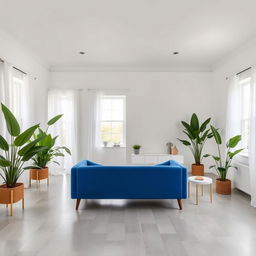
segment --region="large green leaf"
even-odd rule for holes
[[[55,148],[58,150],[60,149],[64,149],[66,152],[67,153],[70,155],[71,155],[71,153],[70,149],[65,146],[63,146]]]
[[[182,125],[185,127],[185,131],[187,131],[187,132],[191,138],[195,139],[196,137],[192,128],[189,124],[184,121],[181,121]]]
[[[190,129],[190,125],[186,122],[185,121],[181,121],[182,125],[187,129]]]
[[[9,146],[6,140],[0,135],[0,148],[5,151],[8,151],[9,150]]]
[[[64,153],[58,152],[53,155],[59,157],[64,157],[66,155],[62,154]]]
[[[48,135],[46,135],[44,139],[40,142],[40,145],[50,148],[54,145],[54,141],[49,133]]]
[[[12,113],[5,105],[1,103],[2,112],[3,112],[7,127],[7,129],[10,135],[13,136],[18,136],[20,133],[20,127],[15,117]]]
[[[49,120],[47,124],[50,126],[57,122],[63,115],[61,114],[59,115],[58,115]]]
[[[221,136],[220,135],[215,127],[211,126],[212,133],[217,144],[222,144]]]
[[[200,130],[199,129],[199,121],[197,116],[194,112],[191,118],[190,125],[194,131]]]
[[[0,166],[3,167],[7,167],[11,165],[11,162],[10,161],[5,159],[1,157],[0,160]]]
[[[204,132],[204,131],[209,123],[210,123],[211,119],[212,118],[208,118],[207,120],[203,122],[203,123],[200,127],[200,132]]]
[[[229,139],[229,140],[227,144],[227,146],[231,148],[235,148],[241,140],[241,135],[236,135],[238,136],[235,136]]]
[[[40,137],[33,141],[28,144],[19,150],[18,153],[20,156],[23,156],[27,153],[40,141],[45,137],[43,136]]]
[[[63,148],[66,152],[67,153],[70,155],[71,155],[71,153],[70,149],[64,146],[63,147]]]
[[[183,130],[183,134],[184,133],[192,140],[194,140],[194,137],[185,130]]]
[[[189,141],[178,139],[180,141],[186,146],[190,146],[191,144]]]
[[[228,152],[228,154],[231,160],[235,155],[236,155],[240,153],[240,152],[244,150],[245,149],[239,149],[233,152]]]
[[[201,138],[201,141],[205,141],[206,137],[207,138],[209,131],[210,130],[206,130],[203,134]]]
[[[46,147],[41,146],[38,146],[34,147],[29,151],[25,154],[24,155],[22,158],[22,161],[26,161],[30,160],[33,156],[39,152],[43,151],[44,150],[48,148]]]
[[[216,156],[212,156],[212,157],[214,160],[219,161],[220,159],[220,157]]]
[[[23,145],[28,142],[34,133],[35,131],[39,126],[39,124],[36,125],[31,127],[26,130],[18,136],[16,138],[14,142],[15,146],[17,146],[18,147]]]

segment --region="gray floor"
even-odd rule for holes
[[[146,201],[104,200],[81,202],[80,209],[77,213],[74,209],[76,203],[70,199],[69,186],[69,177],[51,177],[51,182],[49,190],[43,182],[39,188],[26,189],[25,206],[26,211],[22,212],[20,202],[14,206],[14,216],[10,218],[4,205],[0,205],[0,255],[64,255],[113,256],[134,255],[138,256],[151,255],[155,256],[170,255],[181,256],[200,255],[228,255],[237,256],[256,255],[256,209],[249,206],[249,198],[241,192],[233,191],[232,196],[222,196],[214,194],[213,204],[209,204],[209,194],[206,187],[204,196],[200,198],[199,206],[193,205],[194,193],[190,200],[184,201],[184,210],[179,212],[176,200],[164,200]]]

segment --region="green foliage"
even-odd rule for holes
[[[197,164],[201,164],[202,158],[202,152],[204,145],[207,140],[208,139],[212,137],[213,135],[210,129],[207,129],[208,126],[211,120],[211,118],[206,119],[201,125],[197,116],[194,112],[191,118],[190,123],[184,122],[186,121],[181,121],[182,124],[184,128],[183,132],[188,138],[188,140],[180,139],[178,139],[182,144],[189,147],[194,157],[195,163]]]
[[[137,150],[141,148],[141,145],[135,144],[134,146],[133,144],[133,149]]]
[[[37,128],[39,128],[39,124],[36,125],[31,127],[26,130],[18,136],[15,138],[14,142],[15,146],[21,146],[25,144],[32,136]]]
[[[42,129],[37,129],[37,133],[34,134],[34,139],[36,140],[41,137],[43,136],[42,140],[37,141],[36,146],[39,147],[43,147],[44,149],[35,154],[32,159],[33,160],[33,164],[39,169],[47,167],[47,165],[51,162],[52,162],[59,165],[58,161],[53,160],[57,157],[64,157],[66,153],[70,155],[72,155],[70,151],[67,147],[63,146],[55,146],[56,141],[57,137],[53,137],[50,133],[48,133],[49,126],[50,126],[56,123],[62,116],[63,115],[57,115],[48,121],[48,126],[46,130],[47,131],[40,130]]]
[[[5,150],[3,151],[8,151],[9,150],[9,146],[7,141],[0,135],[0,149]]]
[[[9,109],[3,104],[1,104],[2,114],[3,112],[4,117],[6,122],[7,128],[8,131],[11,136],[15,136],[15,137],[19,135],[20,133],[20,127],[15,117]]]
[[[54,117],[47,122],[47,125],[50,126],[56,123],[63,115],[61,114],[62,115],[58,115]]]
[[[228,171],[231,166],[232,159],[233,159],[235,155],[239,154],[243,149],[238,149],[232,152],[231,149],[235,148],[241,140],[241,135],[233,136],[235,137],[230,138],[226,144],[226,154],[224,158],[223,159],[221,154],[220,147],[221,143],[222,145],[222,140],[220,135],[218,131],[215,127],[211,126],[211,130],[215,141],[217,145],[218,152],[218,156],[207,154],[203,157],[207,157],[211,156],[215,163],[214,165],[210,166],[210,168],[214,168],[218,174],[220,178],[221,181],[225,181],[227,176]]]
[[[15,117],[9,109],[5,105],[1,104],[1,108],[6,124],[8,133],[10,134],[10,143],[4,138],[0,134],[0,147],[3,151],[3,155],[0,155],[0,168],[1,172],[0,175],[3,179],[5,184],[9,187],[14,187],[18,179],[25,169],[24,165],[26,161],[30,160],[36,153],[41,151],[44,148],[38,148],[35,144],[37,143],[29,141],[32,136],[34,131],[40,126],[36,125],[28,129],[20,134],[20,127]],[[38,137],[39,142],[43,137]]]

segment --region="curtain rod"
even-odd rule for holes
[[[18,68],[14,66],[12,66],[14,69],[24,74],[25,75],[27,75],[27,73]],[[4,61],[1,57],[0,60],[0,62],[4,63]]]
[[[240,75],[242,73],[251,69],[253,67],[249,67],[237,73],[236,74],[236,75]]]

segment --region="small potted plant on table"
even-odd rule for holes
[[[212,136],[211,130],[207,128],[211,120],[211,118],[206,119],[200,126],[199,121],[199,120],[196,114],[194,113],[191,118],[190,123],[190,124],[184,121],[180,121],[184,127],[183,133],[187,136],[189,140],[177,139],[183,143],[183,145],[188,146],[192,153],[195,161],[196,162],[192,164],[192,175],[195,176],[204,176],[204,166],[201,162],[203,157],[202,154],[203,148],[207,139],[211,138]]]
[[[44,147],[44,150],[41,151],[34,155],[32,159],[33,160],[33,164],[35,167],[30,169],[30,174],[29,183],[31,187],[31,182],[32,180],[36,180],[37,186],[39,185],[41,179],[42,180],[47,179],[47,185],[49,185],[49,172],[48,165],[51,161],[52,162],[59,165],[58,161],[53,160],[57,157],[65,157],[64,152],[68,153],[70,156],[71,154],[70,150],[67,147],[63,146],[56,146],[55,148],[55,144],[57,137],[58,136],[54,137],[48,132],[49,127],[57,122],[62,116],[63,115],[58,115],[48,121],[46,131],[42,131],[39,127],[38,132],[39,133],[34,134],[34,138],[36,139],[43,136],[44,138],[37,143],[38,146]]]
[[[133,144],[134,154],[138,155],[140,152],[141,145],[135,144],[134,146]]]
[[[218,155],[214,155],[206,154],[205,157],[207,157],[211,156],[215,163],[214,165],[210,166],[210,168],[214,168],[218,174],[219,178],[216,179],[216,193],[220,194],[227,195],[231,194],[231,180],[227,179],[227,175],[228,171],[231,167],[235,168],[237,167],[231,166],[232,159],[233,161],[234,156],[241,152],[244,149],[240,149],[234,150],[232,153],[231,149],[234,149],[238,144],[241,140],[241,135],[238,135],[231,138],[227,141],[226,146],[226,153],[225,158],[222,158],[221,152],[220,149],[220,145],[222,145],[222,141],[221,137],[219,133],[215,127],[211,126],[212,133],[215,141],[217,145],[218,153]]]
[[[10,143],[4,137],[0,135],[0,148],[4,154],[0,156],[0,170],[2,171],[0,174],[5,184],[0,185],[0,204],[6,204],[6,206],[10,205],[10,215],[13,216],[13,204],[21,200],[22,200],[22,207],[24,210],[24,184],[18,182],[19,177],[21,176],[25,169],[31,168],[30,166],[24,167],[24,164],[28,161],[38,152],[44,149],[44,147],[35,145],[43,138],[40,135],[36,140],[30,141],[30,139],[35,131],[40,126],[38,124],[29,128],[21,133],[19,124],[14,116],[11,112],[5,105],[1,104],[1,108],[4,116],[7,127],[7,130],[10,136]]]

